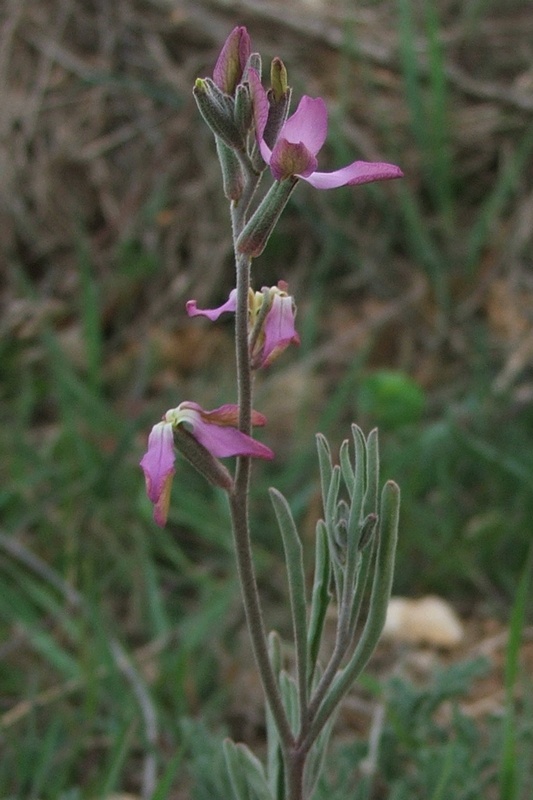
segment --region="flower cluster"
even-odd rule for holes
[[[271,233],[296,184],[302,179],[319,190],[397,178],[403,175],[397,166],[388,163],[357,161],[331,172],[319,172],[317,156],[327,137],[327,108],[322,98],[302,97],[295,112],[289,117],[291,94],[285,67],[278,57],[272,61],[268,91],[262,85],[260,55],[253,52],[249,35],[245,27],[239,26],[230,33],[215,64],[212,78],[197,79],[193,91],[200,112],[214,134],[223,177],[224,190],[234,209],[242,199],[246,186],[251,188],[246,201],[240,230],[234,230],[236,256],[251,260],[262,252]],[[154,505],[154,519],[160,526],[166,523],[177,448],[213,483],[231,491],[233,485],[231,476],[216,459],[231,456],[271,459],[273,452],[239,428],[239,408],[235,405],[225,405],[212,411],[205,411],[198,404],[186,401],[170,411],[153,427],[141,465],[145,475],[148,496]],[[268,367],[292,343],[300,343],[295,327],[296,306],[285,282],[280,280],[276,286],[249,291],[248,314],[248,357],[250,370]],[[225,312],[235,312],[237,308],[237,289],[233,289],[224,304],[212,309],[199,309],[195,300],[189,300],[185,307],[190,317],[203,316],[214,322]],[[249,218],[245,216],[260,178],[268,166],[275,181]],[[252,411],[252,425],[263,425],[266,421],[262,415]]]

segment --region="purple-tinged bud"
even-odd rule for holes
[[[216,85],[224,92],[229,95],[233,95],[243,76],[243,72],[250,56],[251,48],[251,41],[247,29],[243,26],[237,26],[228,36],[219,55],[213,71],[213,79]]]

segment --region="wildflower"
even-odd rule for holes
[[[256,72],[251,69],[248,76],[253,99],[256,136],[263,159],[268,164],[275,179],[281,181],[292,176],[305,180],[317,189],[329,189],[347,185],[356,185],[381,180],[387,180],[402,177],[403,174],[399,167],[388,163],[357,161],[340,169],[330,172],[317,172],[318,162],[316,156],[323,145],[327,135],[327,107],[322,99],[303,96],[294,114],[288,118],[281,128],[272,149],[268,145],[264,138],[265,128],[268,122],[269,106],[267,95]]]
[[[215,459],[232,456],[245,456],[271,460],[274,454],[269,448],[237,429],[239,411],[236,405],[228,404],[207,412],[194,402],[184,401],[177,408],[167,411],[160,422],[153,426],[148,442],[148,448],[140,463],[144,473],[148,497],[154,505],[154,521],[163,527],[167,519],[172,481],[175,471],[175,445],[179,448],[211,482],[227,489],[231,486],[231,478]],[[253,410],[252,423],[255,427],[266,424],[266,417]],[[184,441],[181,436],[183,432],[186,436]],[[191,442],[193,449],[191,457]]]
[[[252,368],[267,367],[292,343],[299,344],[300,340],[295,328],[295,317],[296,309],[293,297],[288,294],[287,282],[279,281],[277,286],[262,288],[261,292],[249,292],[249,342]],[[236,312],[237,292],[233,289],[225,303],[214,309],[198,309],[195,300],[187,301],[186,309],[189,316],[204,316],[214,322],[225,312]]]

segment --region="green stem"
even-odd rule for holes
[[[260,603],[251,545],[249,519],[249,489],[251,469],[251,458],[241,456],[237,461],[233,492],[229,495],[232,524],[238,570],[245,612],[255,658],[266,697],[274,719],[285,755],[289,752],[294,740],[269,658],[266,632]],[[251,435],[251,424],[253,391],[248,342],[248,296],[249,292],[251,259],[247,256],[237,255],[236,249],[237,301],[235,330],[239,417],[239,429],[247,435]],[[246,212],[258,184],[258,177],[248,172],[243,194],[239,200],[231,205],[233,235],[235,244],[245,222]]]

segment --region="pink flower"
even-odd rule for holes
[[[291,343],[300,344],[300,338],[295,329],[295,306],[293,298],[287,294],[287,284],[281,280],[276,287],[272,287],[269,292],[271,301],[271,305],[266,317],[263,327],[252,353],[252,366],[268,367]]]
[[[249,304],[249,323],[250,357],[253,368],[269,366],[291,343],[300,344],[300,339],[295,328],[295,307],[294,300],[287,292],[288,286],[286,282],[279,281],[277,287],[263,287],[261,292],[250,291]],[[235,288],[230,294],[227,301],[217,308],[211,309],[198,309],[196,300],[189,300],[185,306],[189,316],[204,316],[215,322],[223,312],[236,312],[237,294]],[[266,315],[260,313],[265,302],[270,305]]]
[[[269,165],[275,179],[279,181],[294,176],[302,179],[319,189],[328,189],[402,177],[403,174],[399,167],[388,163],[356,161],[349,165],[332,172],[317,172],[317,155],[327,137],[327,107],[322,99],[303,96],[294,114],[285,121],[271,150],[263,137],[268,118],[269,106],[267,95],[256,72],[250,68],[248,75],[253,101],[256,136],[263,159]]]
[[[251,41],[247,30],[243,25],[234,28],[227,38],[218,57],[213,73],[213,80],[217,87],[229,95],[233,95],[237,86],[241,81],[251,50]]]
[[[231,404],[224,405],[211,411],[206,411],[194,402],[184,401],[177,408],[167,411],[161,422],[153,426],[148,442],[148,448],[140,463],[144,473],[148,497],[154,505],[154,520],[159,526],[164,526],[167,519],[172,481],[175,471],[175,455],[173,430],[181,424],[210,455],[219,458],[234,456],[246,456],[271,460],[275,454],[269,448],[237,429],[238,421],[238,406]],[[252,411],[252,423],[255,427],[266,424],[266,418],[260,413]]]

